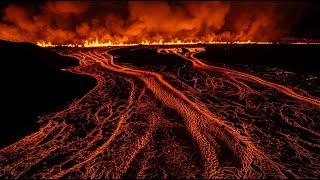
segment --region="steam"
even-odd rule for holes
[[[32,8],[19,4],[9,4],[3,11],[0,23],[0,39],[15,41],[27,41],[31,42],[44,41],[56,44],[77,43],[81,44],[86,40],[92,41],[97,40],[101,42],[108,42],[106,41],[129,43],[138,43],[142,41],[170,41],[174,40],[191,41],[245,41],[249,40],[262,41],[272,41],[277,39],[290,31],[290,25],[298,19],[299,12],[291,9],[283,5],[270,2],[255,3],[239,2],[185,2],[181,3],[155,2],[129,2],[125,3],[105,2],[96,3],[84,2],[73,2],[52,1],[34,5]]]

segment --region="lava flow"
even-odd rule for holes
[[[320,118],[320,99],[315,97],[251,74],[224,67],[212,66],[195,57],[196,53],[206,50],[202,47],[186,47],[187,53],[178,47],[134,46],[130,47],[62,48],[52,49],[60,54],[77,58],[81,62],[79,66],[68,70],[72,72],[92,76],[98,80],[97,86],[81,98],[70,104],[68,108],[62,111],[45,115],[39,118],[40,130],[11,145],[0,150],[0,177],[5,178],[249,178],[315,178],[320,176],[319,143],[320,135],[318,118]],[[150,59],[145,63],[136,64],[131,62],[126,55],[130,53],[145,59],[156,56],[160,59]],[[165,65],[160,61],[167,58],[169,63]],[[151,57],[144,53],[154,53]]]

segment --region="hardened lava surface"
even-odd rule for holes
[[[93,48],[89,49],[77,48],[55,49],[60,54],[77,58],[82,62],[80,66],[68,70],[75,73],[90,75],[98,80],[98,85],[84,96],[70,104],[68,108],[62,111],[45,115],[39,118],[41,129],[15,143],[0,150],[0,178],[156,178],[320,178],[320,99],[311,92],[303,89],[303,85],[291,87],[287,83],[276,81],[287,73],[276,73],[279,69],[273,69],[272,73],[254,73],[255,69],[247,66],[245,72],[236,68],[208,65],[205,60],[198,59],[194,55],[205,50],[204,48],[148,47],[132,47]],[[294,82],[294,75],[284,79],[293,78],[290,82]]]

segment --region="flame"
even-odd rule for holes
[[[120,46],[127,46],[148,45],[186,45],[207,44],[282,44],[303,45],[320,45],[320,42],[287,42],[283,43],[279,42],[257,41],[250,41],[252,40],[244,41],[194,41],[190,41],[174,40],[166,42],[162,40],[152,42],[148,40],[142,41],[139,43],[116,42],[109,41],[103,42],[101,42],[97,39],[94,41],[85,40],[82,44],[52,44],[49,40],[49,42],[42,41],[38,41],[36,44],[41,47],[59,47],[57,46],[64,47],[99,47]]]
[[[106,42],[101,42],[96,39],[97,40],[93,41],[85,40],[83,44],[52,44],[51,42],[39,41],[36,43],[38,46],[45,47],[55,47],[59,46],[64,47],[98,47],[119,46],[127,46],[148,45],[185,45],[206,44],[275,44],[272,42],[267,42],[247,41],[236,41],[232,42],[222,41],[188,41],[174,40],[167,42],[161,40],[157,42],[153,42],[146,40],[139,43],[134,43],[114,42],[110,41],[110,40]]]

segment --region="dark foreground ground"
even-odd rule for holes
[[[20,139],[39,128],[36,122],[38,115],[63,109],[69,101],[81,96],[90,89],[94,87],[96,83],[94,79],[87,76],[74,74],[69,72],[59,70],[65,68],[79,65],[78,60],[74,58],[64,57],[57,54],[47,49],[41,48],[35,45],[28,43],[17,43],[0,41],[1,71],[0,79],[1,85],[1,99],[0,142],[0,147],[3,147]]]

